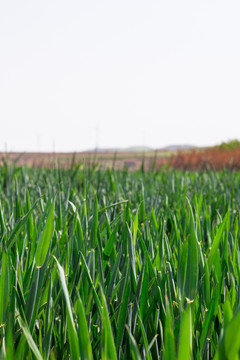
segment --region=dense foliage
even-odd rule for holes
[[[240,200],[240,173],[224,171],[220,173],[210,171],[194,173],[173,171],[151,172],[136,172],[101,170],[95,168],[73,167],[67,170],[58,168],[46,169],[19,168],[6,165],[0,168],[0,247],[0,358],[5,359],[69,359],[189,359],[238,359],[240,346],[239,276],[240,268],[239,212]]]

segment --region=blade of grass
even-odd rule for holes
[[[69,295],[65,278],[65,274],[63,269],[56,258],[54,256],[55,262],[56,260],[60,281],[66,302],[67,312],[67,318],[68,332],[70,348],[71,358],[76,360],[80,358],[79,346],[78,339],[74,323],[73,315],[71,305],[70,299]]]
[[[193,300],[195,297],[197,292],[198,282],[199,261],[198,250],[197,238],[195,228],[193,213],[191,205],[188,199],[187,200],[190,216],[190,235],[188,241],[188,251],[187,268],[186,272],[185,291],[185,295],[189,300]]]
[[[117,354],[114,341],[114,336],[112,330],[108,312],[105,296],[101,290],[101,296],[103,308],[102,313],[102,327],[103,325],[102,332],[102,359],[105,360],[117,360]]]
[[[187,309],[185,311],[182,315],[181,323],[180,328],[180,332],[178,350],[178,355],[177,359],[180,360],[185,360],[190,359],[192,350],[192,334],[191,313],[191,307],[188,305]]]
[[[211,248],[208,258],[208,266],[209,272],[211,271],[212,267],[216,254],[218,248],[222,237],[223,232],[225,228],[225,225],[229,217],[229,210],[225,216],[223,221],[219,227],[217,232],[214,238]]]
[[[40,353],[38,348],[36,344],[33,339],[31,334],[26,323],[24,322],[20,316],[21,315],[16,315],[19,325],[23,332],[29,346],[38,360],[43,360],[41,353]]]
[[[76,306],[77,306],[78,312],[78,335],[80,351],[81,359],[84,360],[92,360],[93,358],[92,350],[88,329],[87,322],[86,320],[84,307],[82,303],[82,301],[78,292],[77,291],[78,298]]]
[[[55,198],[54,198],[48,215],[46,223],[40,238],[38,242],[35,257],[35,263],[37,268],[38,268],[42,267],[45,261],[50,244],[54,227],[54,216],[55,202]]]

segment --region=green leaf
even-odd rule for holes
[[[216,353],[214,360],[235,360],[239,359],[238,354],[240,350],[240,308],[239,308],[236,313],[235,315],[226,328],[224,332],[223,336],[220,340]]]
[[[205,256],[204,257],[204,294],[206,306],[209,307],[210,301],[210,278],[209,274],[208,265]]]
[[[215,289],[209,308],[206,314],[206,317],[203,326],[200,338],[200,351],[202,352],[204,344],[205,341],[208,335],[210,325],[214,320],[215,315],[216,317],[217,308],[219,300],[220,292],[220,286],[218,286],[217,289]]]
[[[145,254],[144,261],[145,264],[144,271],[143,279],[142,284],[142,288],[140,296],[140,311],[142,319],[144,319],[146,312],[148,308],[147,299],[148,301],[148,283],[149,285],[148,278],[148,267],[147,254]]]
[[[54,198],[48,215],[46,223],[40,238],[38,242],[36,251],[35,260],[36,266],[37,268],[42,267],[45,261],[50,244],[53,231],[54,227],[54,216],[55,202],[55,198]]]
[[[118,224],[117,224],[111,234],[105,246],[103,254],[104,258],[104,260],[108,260],[110,256],[113,249],[114,243],[116,240],[116,236],[118,229]]]
[[[134,241],[134,246],[136,245],[136,241],[138,226],[138,213],[136,213],[136,215],[134,219],[133,226],[134,231],[133,233],[134,237],[133,235]]]
[[[50,276],[50,280],[48,292],[47,305],[45,320],[45,334],[43,342],[43,348],[44,358],[47,359],[49,358],[49,354],[50,350],[52,337],[53,327],[53,310],[52,291],[52,280]]]
[[[210,273],[214,262],[219,245],[222,237],[223,232],[225,228],[226,222],[228,220],[229,216],[229,211],[228,211],[225,216],[223,221],[219,227],[217,232],[214,238],[211,248],[208,258],[208,267]]]
[[[193,214],[191,205],[188,199],[187,199],[190,215],[190,235],[188,241],[188,251],[187,268],[186,272],[185,289],[185,295],[189,300],[193,300],[195,297],[197,292],[198,282],[199,263],[198,248],[197,236],[196,234]]]
[[[95,249],[97,246],[97,239],[98,221],[98,203],[97,196],[95,196],[94,207],[94,211],[93,220],[91,236],[91,245],[92,249]]]
[[[32,337],[32,336],[27,325],[22,319],[19,314],[17,317],[17,319],[19,324],[24,334],[28,344],[31,349],[38,360],[43,360],[41,353],[40,353],[38,348]]]
[[[34,204],[31,209],[25,216],[18,221],[16,223],[13,229],[10,234],[9,238],[8,239],[7,245],[7,249],[10,250],[14,243],[16,239],[16,237],[22,229],[24,225],[25,225],[28,220],[30,215],[36,206],[40,199],[38,199]]]
[[[117,355],[114,340],[114,336],[112,330],[108,312],[106,301],[105,297],[102,290],[101,291],[101,296],[103,308],[102,313],[102,359],[105,360],[117,360]]]
[[[125,203],[129,201],[128,200],[125,200],[115,203],[109,205],[104,207],[105,208],[101,208],[98,212],[98,213],[105,212],[107,210],[117,206]]]
[[[78,297],[77,303],[78,315],[78,334],[80,351],[81,359],[84,360],[92,360],[93,358],[92,349],[89,334],[87,322],[86,320],[84,307],[82,303],[82,301],[78,292],[77,291]]]
[[[97,306],[100,316],[102,312],[102,308],[100,300],[98,296],[95,288],[90,274],[89,269],[87,265],[86,261],[82,253],[80,252],[81,257],[83,261],[84,267],[85,267],[88,281],[93,291],[93,293]]]
[[[138,316],[139,324],[140,326],[143,339],[143,343],[146,351],[146,359],[148,360],[152,360],[152,356],[150,352],[148,351],[150,347],[148,343],[147,335],[146,330],[144,327],[144,326],[141,316],[139,308],[138,309]]]
[[[224,304],[224,328],[226,329],[227,326],[229,322],[230,322],[233,317],[233,313],[231,305],[229,298],[227,298]]]
[[[175,343],[174,334],[172,326],[172,322],[170,310],[168,304],[166,314],[166,319],[164,335],[164,360],[174,360],[176,359],[175,354]]]
[[[63,269],[56,258],[54,256],[55,262],[56,260],[60,280],[65,299],[67,308],[67,317],[68,333],[70,348],[71,358],[76,360],[80,358],[78,339],[74,323],[73,315],[69,295],[65,278],[65,274]]]
[[[28,218],[27,225],[27,229],[28,241],[31,242],[33,238],[34,230],[33,217],[31,213],[30,214]],[[31,210],[31,206],[29,192],[27,188],[26,191],[26,208],[28,213]]]
[[[138,346],[131,332],[130,331],[128,326],[126,324],[126,327],[129,337],[130,348],[131,354],[133,360],[140,360],[142,359],[140,354],[139,351]]]
[[[120,346],[121,345],[124,333],[124,328],[126,324],[127,315],[127,311],[129,298],[129,293],[130,289],[129,282],[128,280],[125,286],[123,298],[123,301],[121,306],[118,321],[117,327],[117,331],[116,344],[118,350]]]
[[[0,326],[1,326],[5,323],[6,319],[7,311],[7,307],[9,299],[9,283],[8,264],[8,256],[7,254],[4,250],[2,253],[2,262],[0,280]]]
[[[6,228],[5,221],[3,213],[2,205],[1,204],[1,200],[0,202],[0,220],[1,232],[1,236],[5,241],[6,239]]]
[[[192,334],[191,313],[191,308],[189,304],[187,308],[185,311],[182,315],[181,320],[180,331],[179,340],[178,351],[178,355],[177,359],[180,360],[185,360],[190,359],[191,354],[192,350]]]
[[[33,278],[26,305],[25,309],[26,307],[25,313],[27,322],[29,327],[31,328],[30,326],[33,314],[36,301],[36,297],[38,292],[38,288],[39,280],[40,269],[36,269],[35,274],[34,272]]]

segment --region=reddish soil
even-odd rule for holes
[[[180,152],[175,156],[171,160],[171,166],[177,169],[184,170],[200,170],[213,169],[218,170],[227,169],[236,170],[240,169],[240,149],[228,150],[210,148],[203,151],[198,151],[194,150],[189,153]]]

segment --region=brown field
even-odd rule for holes
[[[211,169],[220,170],[225,169],[236,170],[240,169],[240,149],[238,148],[232,150],[228,150],[212,148],[210,148],[200,151],[194,150],[188,153],[180,152],[175,156],[171,158],[171,166],[177,169],[184,170],[195,170],[193,171]]]
[[[140,152],[121,152],[117,153],[109,152],[105,152],[57,153],[19,153],[13,152],[6,154],[0,152],[0,164],[11,163],[19,166],[48,167],[61,166],[66,168],[80,163],[84,163],[88,165],[94,164],[102,168],[111,168],[120,169],[127,168],[130,170],[139,170],[144,162],[144,169],[148,171],[154,168],[158,170],[165,166],[181,170],[191,170],[195,171],[211,169],[220,170],[226,168],[233,170],[240,169],[240,149],[227,150],[212,148],[202,149],[174,152],[155,151],[142,153]]]

